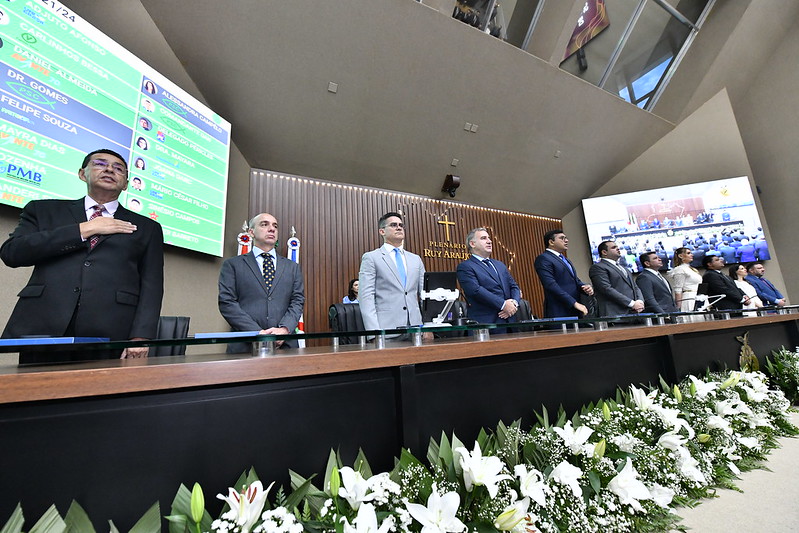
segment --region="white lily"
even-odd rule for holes
[[[648,488],[652,496],[653,501],[658,505],[664,508],[668,508],[672,501],[676,491],[656,483]]]
[[[575,429],[572,426],[572,422],[568,421],[563,428],[557,427],[552,428],[554,432],[562,438],[565,444],[570,450],[573,455],[579,455],[583,450],[583,445],[594,431],[594,430],[587,426],[580,426]]]
[[[512,504],[506,507],[504,511],[494,519],[493,525],[498,529],[502,531],[512,531],[525,517],[529,508],[530,499],[526,497],[524,499],[516,501]],[[512,499],[516,499],[516,495],[514,491]]]
[[[721,416],[726,416],[738,414],[752,414],[751,409],[743,402],[739,399],[730,399],[715,403],[715,409],[717,414]]]
[[[765,413],[754,413],[748,416],[748,421],[750,428],[753,428],[761,426],[764,427],[771,427],[771,421],[769,415]]]
[[[437,488],[434,483],[433,489],[426,506],[405,501],[406,508],[413,518],[422,525],[421,533],[459,533],[467,528],[456,516],[460,502],[460,496],[455,492],[448,492],[442,496],[437,493]]]
[[[720,416],[716,415],[710,415],[707,420],[707,425],[709,428],[720,429],[727,433],[732,435],[733,431],[729,421]]]
[[[680,448],[678,451],[677,465],[681,472],[685,477],[703,485],[707,483],[704,475],[698,467],[699,465],[698,461],[692,457],[687,448]]]
[[[358,510],[361,504],[371,499],[367,494],[370,487],[368,481],[364,479],[360,472],[355,471],[350,467],[344,467],[339,470],[342,485],[339,489],[339,496],[345,499],[350,505],[353,510]]]
[[[667,408],[657,404],[652,406],[652,409],[666,426],[678,430],[681,428],[685,428],[689,439],[693,438],[695,434],[693,429],[685,419],[679,417],[681,411],[677,409]]]
[[[532,467],[528,473],[526,465],[516,465],[514,471],[515,475],[519,478],[520,486],[520,491],[523,496],[530,498],[542,507],[546,507],[546,483],[541,472]]]
[[[638,474],[628,456],[625,465],[621,471],[609,482],[607,488],[619,497],[621,503],[630,506],[639,511],[644,512],[644,508],[640,505],[639,500],[644,500],[653,499],[649,489],[638,478]]]
[[[706,382],[698,379],[692,375],[688,377],[692,382],[696,390],[696,396],[698,399],[702,399],[712,392],[718,387],[718,383],[712,382]]]
[[[570,487],[575,497],[581,497],[582,493],[582,489],[579,484],[578,480],[583,474],[582,470],[578,467],[572,465],[566,461],[562,461],[550,474],[550,478],[557,482]]]
[[[462,468],[465,486],[467,490],[471,492],[474,486],[484,485],[492,498],[496,497],[498,490],[498,482],[508,479],[513,479],[510,475],[499,473],[503,470],[504,465],[501,459],[495,456],[483,457],[479,445],[476,441],[474,449],[471,453],[465,448],[461,446],[454,451],[460,455],[460,464]]]
[[[230,508],[226,518],[233,520],[241,529],[241,533],[248,533],[258,519],[264,506],[269,491],[275,483],[273,482],[265,491],[260,480],[254,482],[240,493],[233,488],[229,488],[227,497],[218,493],[217,498],[226,502]]]
[[[760,391],[748,386],[749,385],[743,385],[742,388],[746,393],[747,398],[751,402],[761,402],[765,400],[768,396],[768,391]]]
[[[652,407],[657,390],[653,390],[648,394],[641,389],[639,389],[633,385],[630,385],[630,391],[633,401],[638,408],[643,411],[648,411]]]
[[[673,431],[665,433],[660,437],[658,441],[658,445],[665,449],[667,449],[676,452],[685,445],[687,441],[685,438]]]
[[[353,521],[354,527],[348,523],[345,518],[343,525],[344,533],[387,533],[393,529],[395,521],[394,516],[388,516],[379,526],[378,524],[375,509],[372,504],[367,503],[360,506],[356,517]]]
[[[739,443],[747,448],[753,449],[757,449],[760,447],[760,443],[756,437],[738,437],[737,439]]]

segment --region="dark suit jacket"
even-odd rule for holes
[[[589,275],[592,282],[597,300],[599,316],[619,316],[634,313],[628,306],[631,300],[643,300],[643,296],[639,288],[633,281],[632,276],[629,272],[623,273],[616,267],[604,260],[601,260],[590,267]]]
[[[154,221],[130,211],[119,205],[114,217],[137,225],[137,230],[131,234],[102,235],[94,249],[90,249],[89,242],[81,240],[79,224],[86,221],[83,198],[76,200],[39,200],[28,203],[22,212],[18,226],[0,249],[0,257],[9,267],[34,266],[33,272],[26,286],[18,293],[19,299],[3,333],[4,338],[14,338],[26,335],[61,336],[75,314],[75,336],[107,337],[113,340],[124,340],[136,337],[155,338],[163,295],[163,236],[161,226]]]
[[[252,251],[246,254],[227,259],[223,264],[220,272],[218,285],[219,289],[218,303],[219,311],[234,331],[258,331],[275,327],[286,327],[290,333],[294,333],[301,316],[305,299],[303,277],[298,264],[282,256],[277,255],[276,274],[271,289],[267,291],[262,272]],[[228,347],[228,353],[236,353],[250,351],[249,343],[230,343]],[[283,344],[288,347],[297,347],[297,340],[289,340]]]
[[[468,259],[457,266],[457,277],[468,303],[468,317],[480,323],[502,323],[515,322],[517,317],[513,316],[508,319],[501,319],[498,315],[507,299],[513,299],[518,302],[521,298],[520,289],[503,262],[492,259],[490,260],[495,268],[496,272],[488,265],[484,265],[473,255]]]
[[[641,291],[643,295],[645,306],[645,312],[662,314],[677,312],[678,310],[673,297],[671,288],[655,275],[647,270],[643,270],[636,279],[636,283]]]
[[[703,276],[703,283],[707,284],[708,297],[723,295],[726,296],[713,306],[717,309],[742,309],[742,305],[741,301],[745,294],[739,289],[731,278],[720,271],[716,271],[708,270]]]
[[[544,316],[550,318],[573,316],[578,316],[578,312],[573,305],[580,300],[583,282],[559,259],[553,253],[545,251],[536,258],[534,265],[537,274],[544,290]],[[569,262],[575,272],[574,266]]]

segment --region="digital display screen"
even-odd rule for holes
[[[600,259],[596,248],[603,240],[615,240],[619,245],[624,259],[634,272],[641,269],[635,267],[637,256],[648,251],[661,252],[671,260],[675,248],[686,247],[694,251],[696,268],[702,265],[699,257],[706,255],[722,255],[728,264],[770,259],[771,255],[748,178],[744,176],[733,178],[591,198],[582,201],[589,241],[594,262]]]
[[[129,166],[129,185],[119,198],[122,205],[162,224],[165,243],[221,257],[222,253],[229,159],[230,124],[62,4],[53,0],[15,0],[0,2],[0,187],[0,203],[22,207],[31,199],[75,199],[86,195],[86,185],[76,175],[86,153],[107,147],[125,156]]]

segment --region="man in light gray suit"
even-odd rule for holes
[[[252,239],[253,247],[251,252],[228,259],[223,264],[220,272],[218,305],[221,313],[234,331],[257,331],[261,334],[287,334],[295,332],[305,301],[302,273],[297,263],[276,254],[275,248],[278,238],[278,222],[271,214],[261,213],[250,220],[248,232]],[[245,343],[233,343],[228,345],[228,353],[246,352],[251,348]],[[297,347],[297,340],[278,341],[277,345],[281,347]]]
[[[599,316],[616,316],[640,313],[644,308],[643,296],[638,286],[634,283],[630,272],[618,263],[621,254],[618,244],[612,241],[603,241],[598,247],[600,261],[592,265],[589,270],[589,276],[593,285],[598,307]]]
[[[370,330],[399,328],[412,325],[422,325],[422,319],[419,303],[419,296],[422,289],[425,270],[421,257],[403,249],[405,235],[403,217],[397,212],[388,212],[378,220],[378,230],[384,242],[381,248],[365,253],[362,258],[359,275],[359,303],[365,329]]]
[[[678,311],[672,292],[671,286],[668,282],[660,273],[660,269],[663,265],[662,259],[656,253],[650,251],[640,255],[639,260],[644,268],[636,279],[636,283],[641,291],[644,299],[645,311],[649,313],[655,313],[659,314],[670,313],[674,313]]]

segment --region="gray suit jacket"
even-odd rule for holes
[[[404,250],[406,262],[406,287],[401,285],[394,257],[381,248],[365,253],[362,258],[359,275],[359,302],[365,330],[394,329],[410,325],[422,325],[422,319],[419,303],[419,295],[423,287],[423,280],[425,269],[420,256]]]
[[[276,276],[271,289],[267,291],[260,269],[253,252],[226,259],[222,266],[218,285],[219,289],[218,304],[220,312],[234,331],[254,331],[276,327],[285,327],[293,334],[301,315],[305,299],[302,273],[298,264],[282,256],[277,255]],[[246,343],[228,344],[228,353],[243,352],[250,350]],[[296,348],[297,342],[292,340],[283,345]]]
[[[634,282],[630,273],[623,274],[619,269],[606,261],[602,260],[592,265],[589,270],[589,276],[593,285],[598,307],[599,316],[619,316],[634,313],[628,306],[631,300],[644,300],[641,291]]]
[[[648,270],[643,270],[636,279],[636,283],[643,294],[645,306],[645,312],[662,314],[665,313],[673,313],[679,311],[675,303],[670,285],[667,286],[668,282],[665,283],[659,278]]]

